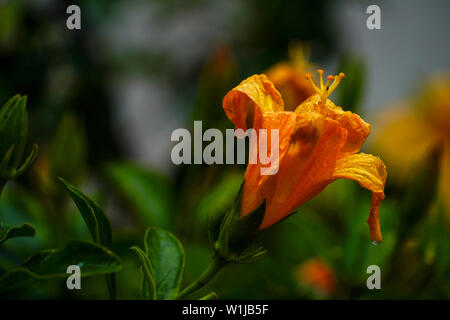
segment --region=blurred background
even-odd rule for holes
[[[140,274],[138,261],[129,247],[142,244],[144,231],[149,225],[167,229],[179,237],[186,250],[186,267],[183,286],[194,280],[207,265],[211,255],[207,240],[206,214],[223,211],[230,206],[240,185],[245,165],[173,165],[170,159],[172,131],[177,128],[192,128],[194,120],[203,120],[203,128],[234,128],[221,107],[222,97],[245,78],[256,73],[267,73],[286,100],[297,106],[306,94],[299,79],[320,67],[330,74],[345,72],[347,76],[331,99],[339,105],[360,115],[372,125],[372,132],[362,151],[382,157],[387,166],[388,180],[380,213],[384,240],[378,247],[370,243],[366,220],[370,205],[370,193],[352,181],[336,181],[317,197],[300,208],[299,213],[264,232],[258,242],[269,250],[269,256],[254,265],[230,265],[198,295],[213,290],[223,299],[446,299],[450,296],[450,79],[449,1],[316,1],[122,0],[73,1],[51,0],[0,0],[0,105],[17,93],[27,95],[30,127],[29,141],[40,145],[40,156],[28,174],[6,185],[0,203],[0,220],[12,224],[31,222],[37,229],[36,237],[11,239],[0,246],[0,275],[40,249],[61,248],[70,239],[90,239],[83,221],[56,177],[61,176],[94,198],[105,210],[113,225],[113,251],[121,257],[124,268],[117,275],[118,299],[139,299]],[[68,291],[63,280],[41,281],[7,294],[0,298],[48,298],[107,299],[103,277],[83,279],[83,290]],[[379,264],[382,274],[382,290],[367,290],[367,266]],[[68,30],[66,8],[73,3],[81,7],[81,30]],[[366,9],[372,3],[381,7],[381,30],[368,30]]]

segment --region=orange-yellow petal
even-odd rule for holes
[[[301,113],[306,112],[318,112],[324,116],[335,120],[339,122],[341,126],[347,130],[348,134],[347,140],[341,152],[342,156],[358,152],[370,133],[370,124],[367,123],[356,114],[349,111],[344,111],[341,107],[337,106],[329,99],[326,100],[325,107],[322,103],[321,98],[318,94],[315,94],[298,106],[294,112]]]
[[[265,185],[267,180],[272,179],[274,175],[261,175],[261,168],[272,166],[277,166],[278,168],[284,157],[289,147],[290,139],[292,134],[295,129],[296,121],[296,115],[292,112],[268,112],[263,114],[263,119],[261,129],[267,129],[267,144],[268,156],[271,156],[270,151],[272,150],[271,139],[271,129],[278,129],[279,142],[278,143],[278,159],[276,159],[274,163],[267,165],[263,164],[258,160],[256,164],[249,163],[245,173],[244,196],[241,211],[243,215],[247,214],[255,209],[260,205],[264,198],[263,188],[267,188]],[[253,147],[257,150],[260,137],[251,141]]]
[[[379,222],[379,209],[381,202],[384,198],[384,188],[387,175],[386,168],[383,162],[379,158],[369,154],[360,153],[346,156],[338,160],[334,169],[333,175],[333,179],[340,179],[338,178],[350,179],[356,181],[364,188],[372,191],[372,198],[371,207],[368,220],[367,221],[369,225],[372,240],[376,242],[382,242],[382,235]]]
[[[292,134],[288,150],[280,163],[279,171],[275,179],[271,180],[265,194],[267,203],[266,214],[260,228],[263,229],[275,223],[288,216],[302,204],[317,195],[328,184],[340,151],[346,140],[347,132],[334,120],[326,118],[319,114],[314,112],[297,115],[295,130]]]
[[[236,127],[245,130],[249,127],[254,127],[254,121],[260,119],[261,119],[263,112],[275,112],[284,110],[284,104],[280,93],[275,88],[273,84],[263,73],[259,75],[254,75],[244,80],[236,87],[227,93],[223,100],[223,108],[228,118],[234,123]]]
[[[267,76],[274,84],[276,88],[281,94],[284,100],[285,110],[293,110],[301,103],[315,93],[315,92],[308,80],[305,78],[305,74],[303,71],[296,69],[287,63],[278,63],[267,71]]]

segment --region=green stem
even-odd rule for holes
[[[198,290],[204,286],[224,267],[228,262],[222,258],[217,255],[215,255],[212,260],[208,267],[200,277],[183,290],[177,295],[176,299],[180,299]]]
[[[105,277],[110,300],[116,300],[116,290],[115,277],[115,273],[111,274],[107,274]]]

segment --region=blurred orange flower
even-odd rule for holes
[[[441,176],[439,183],[440,195],[444,201],[448,219],[450,220],[450,74],[437,76],[429,81],[419,95],[415,98],[390,107],[386,113],[381,115],[379,131],[373,144],[373,149],[380,153],[391,168],[395,179],[402,182],[407,178],[407,174],[412,172],[413,168],[427,159],[432,151],[437,147],[441,147],[440,172]]]
[[[310,74],[308,78],[317,93],[311,96],[297,107],[294,111],[285,111],[282,97],[273,84],[265,75],[254,75],[243,81],[224,97],[223,107],[229,119],[239,128],[246,130],[250,127],[257,129],[279,129],[279,139],[278,173],[274,175],[260,175],[261,163],[249,164],[246,169],[241,211],[241,215],[246,215],[260,206],[264,199],[266,200],[266,210],[260,229],[264,229],[288,216],[301,205],[317,195],[330,183],[339,178],[352,179],[373,193],[368,222],[373,242],[380,242],[382,238],[379,222],[379,206],[384,197],[384,186],[387,173],[383,162],[375,156],[361,153],[357,154],[369,134],[370,126],[356,114],[343,110],[327,98],[345,75],[329,76],[326,84],[322,83],[323,70],[319,70],[320,78],[319,88],[312,82]]]
[[[333,293],[336,287],[336,279],[334,274],[331,268],[324,261],[319,258],[313,258],[297,266],[294,270],[294,275],[297,281],[301,284],[306,285],[312,288],[318,294],[327,296]]]
[[[283,97],[285,110],[289,111],[293,111],[295,107],[315,93],[313,88],[310,83],[305,77],[306,74],[311,71],[311,66],[307,60],[308,52],[308,48],[300,44],[294,44],[289,51],[290,60],[287,62],[281,62],[275,65],[266,71],[266,75]]]

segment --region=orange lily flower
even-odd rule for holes
[[[310,83],[305,77],[311,67],[310,63],[307,60],[309,49],[305,46],[297,43],[290,47],[289,52],[289,61],[278,63],[266,71],[267,78],[272,82],[283,97],[285,110],[292,111],[302,102],[315,93],[313,88]]]
[[[245,130],[249,127],[256,129],[279,129],[279,142],[278,173],[274,175],[260,175],[260,168],[266,165],[258,163],[248,165],[245,175],[241,212],[241,216],[245,216],[260,206],[264,199],[266,200],[266,210],[260,229],[265,229],[292,214],[298,207],[318,194],[330,183],[337,179],[342,178],[354,180],[373,193],[368,222],[372,241],[381,242],[382,238],[379,222],[379,206],[384,197],[384,187],[387,173],[384,164],[378,157],[358,152],[369,134],[370,126],[356,114],[343,110],[327,98],[345,75],[329,76],[325,85],[322,78],[323,70],[318,70],[320,77],[320,87],[315,86],[309,74],[307,77],[316,93],[303,102],[293,111],[285,111],[282,97],[273,84],[265,75],[254,75],[243,81],[223,98],[223,107],[226,114],[236,127]]]

